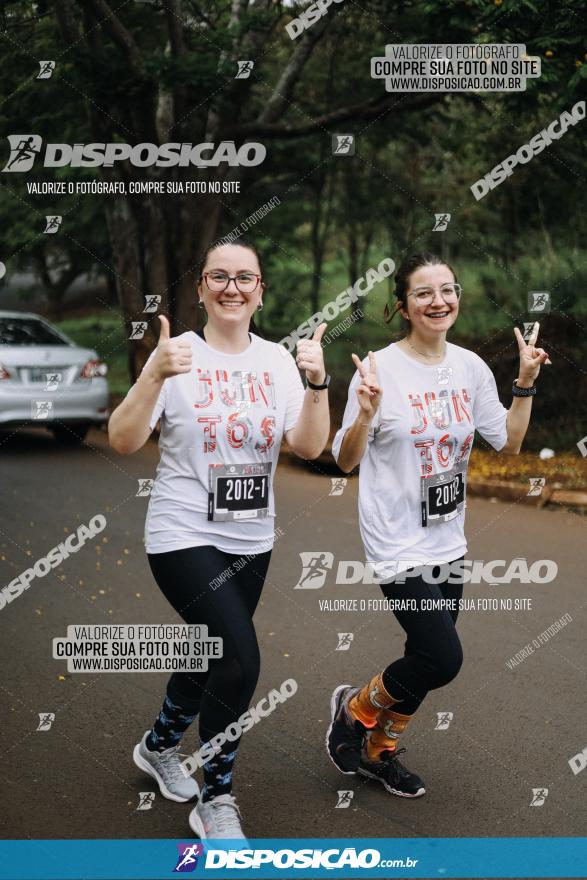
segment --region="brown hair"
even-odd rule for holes
[[[264,268],[262,256],[255,244],[245,238],[240,238],[231,242],[220,239],[213,242],[207,247],[201,258],[198,268],[198,282],[201,282],[205,266],[209,256],[213,251],[222,246],[228,244],[243,247],[251,251],[256,257],[259,264],[261,276],[263,275]],[[249,331],[261,336],[261,332],[255,324],[253,316],[250,317]],[[262,282],[265,290],[268,284]]]
[[[455,271],[449,263],[434,253],[428,252],[413,254],[402,261],[396,273],[395,278],[395,288],[394,292],[397,299],[397,303],[392,313],[388,304],[385,305],[384,312],[384,319],[386,323],[390,323],[394,316],[402,307],[407,311],[407,292],[411,275],[419,268],[430,265],[443,265],[447,267],[453,275],[456,283],[457,279]],[[406,321],[406,329],[410,327],[407,321]]]

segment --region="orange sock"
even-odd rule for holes
[[[379,673],[354,696],[349,702],[347,708],[350,715],[361,722],[367,727],[375,727],[378,714],[382,709],[388,709],[399,702],[388,693],[383,684],[382,673]]]
[[[412,716],[399,713],[389,709],[382,709],[377,716],[377,725],[368,735],[366,748],[368,760],[377,761],[383,751],[395,751],[399,737],[405,729]]]

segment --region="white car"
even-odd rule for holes
[[[36,314],[0,310],[0,428],[19,426],[44,426],[50,429],[58,439],[70,442],[81,442],[92,425],[102,425],[109,417],[109,392],[106,377],[107,367],[93,350],[80,347],[60,331]]]

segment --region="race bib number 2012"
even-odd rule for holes
[[[466,505],[466,468],[454,468],[448,472],[421,478],[421,498],[422,526],[428,526],[448,521],[459,515]]]
[[[211,464],[209,470],[208,520],[219,521],[237,520],[266,517],[268,513],[271,472],[271,462],[233,465],[223,465]]]

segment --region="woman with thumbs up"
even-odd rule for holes
[[[461,290],[453,269],[439,257],[428,253],[413,255],[400,266],[396,275],[396,308],[406,321],[407,336],[362,360],[352,355],[357,370],[351,382],[343,423],[333,442],[333,454],[344,473],[359,465],[359,521],[366,557],[406,637],[404,656],[375,671],[365,686],[338,685],[331,698],[332,721],[326,739],[328,755],[341,773],[358,773],[381,782],[388,792],[407,798],[425,794],[424,782],[399,761],[398,741],[428,692],[446,685],[455,678],[462,664],[462,650],[455,624],[461,603],[466,542],[464,534],[467,467],[475,430],[499,452],[518,454],[527,429],[540,366],[551,363],[545,350],[536,347],[537,323],[527,344],[515,327],[520,363],[509,411],[500,403],[492,371],[477,354],[446,341],[446,334],[458,318]],[[393,318],[386,306],[385,320]]]
[[[159,343],[134,386],[110,418],[109,435],[112,447],[125,455],[141,448],[161,418],[160,460],[150,498],[145,528],[145,547],[156,582],[175,610],[188,623],[207,627],[207,636],[222,638],[223,658],[209,661],[208,670],[171,674],[161,712],[134,749],[134,763],[157,780],[162,795],[176,801],[196,800],[200,791],[194,779],[184,776],[178,751],[182,735],[197,716],[204,755],[204,789],[190,816],[190,827],[202,838],[243,838],[238,809],[232,790],[232,771],[240,736],[224,737],[227,728],[238,731],[238,719],[248,708],[258,680],[260,659],[253,619],[267,573],[273,544],[275,511],[273,484],[282,435],[296,454],[309,460],[321,454],[329,434],[328,383],[320,341],[327,324],[321,324],[311,339],[298,342],[296,359],[280,345],[261,338],[255,331],[253,313],[262,308],[265,288],[259,254],[250,243],[213,244],[202,259],[197,288],[198,302],[208,317],[204,329],[171,337],[167,319],[162,315]],[[304,370],[309,390],[304,390],[298,370]]]

